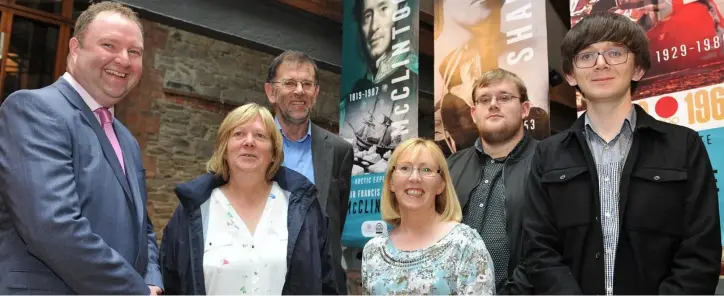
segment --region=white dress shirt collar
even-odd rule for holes
[[[98,102],[94,100],[86,90],[74,79],[70,73],[65,72],[62,77],[73,87],[90,109],[91,111],[95,111],[97,109],[102,107]],[[114,110],[114,106],[108,109],[115,117]]]

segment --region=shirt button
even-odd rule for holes
[[[605,215],[607,218],[610,218],[611,215],[610,212],[606,212]]]
[[[595,256],[596,259],[599,259],[601,255],[600,256],[600,252],[597,252]]]
[[[489,183],[489,180],[484,180],[485,185],[486,184]]]
[[[606,249],[606,254],[612,254],[612,250],[610,249]]]
[[[491,165],[492,164],[496,162],[493,160],[490,161]]]
[[[609,146],[607,144],[605,147],[604,145],[604,150],[609,150]]]
[[[609,177],[605,177],[604,180],[606,182],[610,181],[609,180]]]
[[[480,208],[484,207],[484,205],[482,202],[480,205],[479,203],[479,207],[482,207]]]
[[[613,291],[612,287],[607,287],[606,291],[608,292],[606,293],[613,293]]]

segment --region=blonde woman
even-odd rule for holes
[[[381,217],[394,228],[389,234],[373,238],[363,247],[362,278],[364,289],[370,294],[494,294],[495,285],[492,261],[482,239],[476,231],[460,222],[462,216],[460,204],[454,190],[443,154],[434,142],[414,137],[401,143],[392,154],[386,174],[381,201]]]
[[[166,294],[200,295],[207,294],[337,294],[337,287],[332,271],[332,260],[326,245],[326,218],[317,199],[316,190],[309,180],[301,174],[281,166],[283,162],[282,137],[269,111],[263,107],[252,103],[237,108],[228,114],[220,126],[217,135],[217,146],[208,165],[208,173],[178,186],[175,190],[180,202],[176,211],[164,231],[160,258]]]

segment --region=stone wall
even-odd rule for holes
[[[151,204],[151,216],[157,231],[161,230],[171,216],[177,205],[177,200],[173,194],[174,188],[178,183],[192,179],[205,173],[205,165],[212,153],[218,128],[227,109],[222,106],[188,98],[166,94],[163,98],[155,100],[152,109],[160,114],[160,126],[159,137],[151,139],[145,149],[144,154],[156,164],[155,177],[148,177],[147,188],[148,198]]]
[[[116,114],[121,121],[128,126],[140,144],[147,174],[148,210],[160,241],[162,231],[177,205],[174,189],[178,184],[191,179],[205,172],[205,164],[211,155],[218,126],[226,114],[235,107],[248,102],[254,102],[269,106],[263,86],[267,73],[267,68],[274,56],[144,20],[145,39],[144,74],[139,84],[124,101],[117,106]],[[320,75],[320,93],[312,119],[315,123],[334,132],[338,129],[338,109],[339,75],[321,70]]]
[[[237,105],[252,102],[269,105],[264,90],[264,85],[268,71],[268,66],[274,57],[269,54],[253,50],[179,30],[163,26],[157,26],[162,30],[168,30],[168,40],[165,48],[158,50],[154,62],[155,68],[163,71],[163,87],[184,92],[193,93],[216,99],[221,102]],[[319,74],[320,91],[317,105],[311,116],[314,122],[337,123],[339,109],[340,75],[322,70]]]

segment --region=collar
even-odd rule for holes
[[[628,122],[628,128],[629,126],[631,132],[635,131],[636,124],[636,120],[637,116],[635,107],[632,106],[632,107],[629,113],[622,124],[621,130],[622,129],[626,126],[626,122]],[[595,133],[596,128],[593,125],[587,113],[584,116],[584,126],[589,128]]]
[[[275,115],[274,120],[276,125],[285,139],[289,140],[289,139],[286,135],[277,117]],[[306,140],[311,134],[311,120],[308,120],[308,126],[306,135],[304,137],[297,141],[295,142],[302,142]]]
[[[198,177],[189,181],[180,184],[175,187],[174,191],[181,204],[188,210],[192,210],[200,206],[209,199],[212,191],[228,182],[214,173],[205,173]],[[275,175],[271,180],[278,183],[282,190],[290,193],[289,198],[289,204],[294,204],[297,200],[302,199],[306,200],[307,206],[316,198],[311,189],[315,187],[304,175],[286,167],[281,166]]]
[[[76,81],[70,73],[65,72],[62,76],[71,86],[81,97],[86,104],[90,108],[91,112],[103,107],[98,102],[94,100],[86,90]],[[115,117],[114,111],[114,107],[110,107],[109,110],[114,117]]]
[[[522,138],[511,151],[509,154],[501,159],[496,159],[494,160],[505,161],[509,158],[514,158],[518,155],[525,143],[529,141],[530,136],[527,130],[524,127],[524,135]],[[482,158],[487,156],[489,158],[494,159],[483,150],[482,141],[480,137],[478,137],[474,144],[474,146],[477,152],[478,156]]]
[[[633,131],[642,130],[650,130],[661,134],[665,134],[665,123],[662,122],[654,118],[650,115],[641,107],[637,104],[633,104],[635,114],[635,127],[632,126]],[[560,138],[561,142],[566,141],[569,137],[580,133],[585,131],[586,122],[586,116],[579,116],[574,123],[570,129]]]

